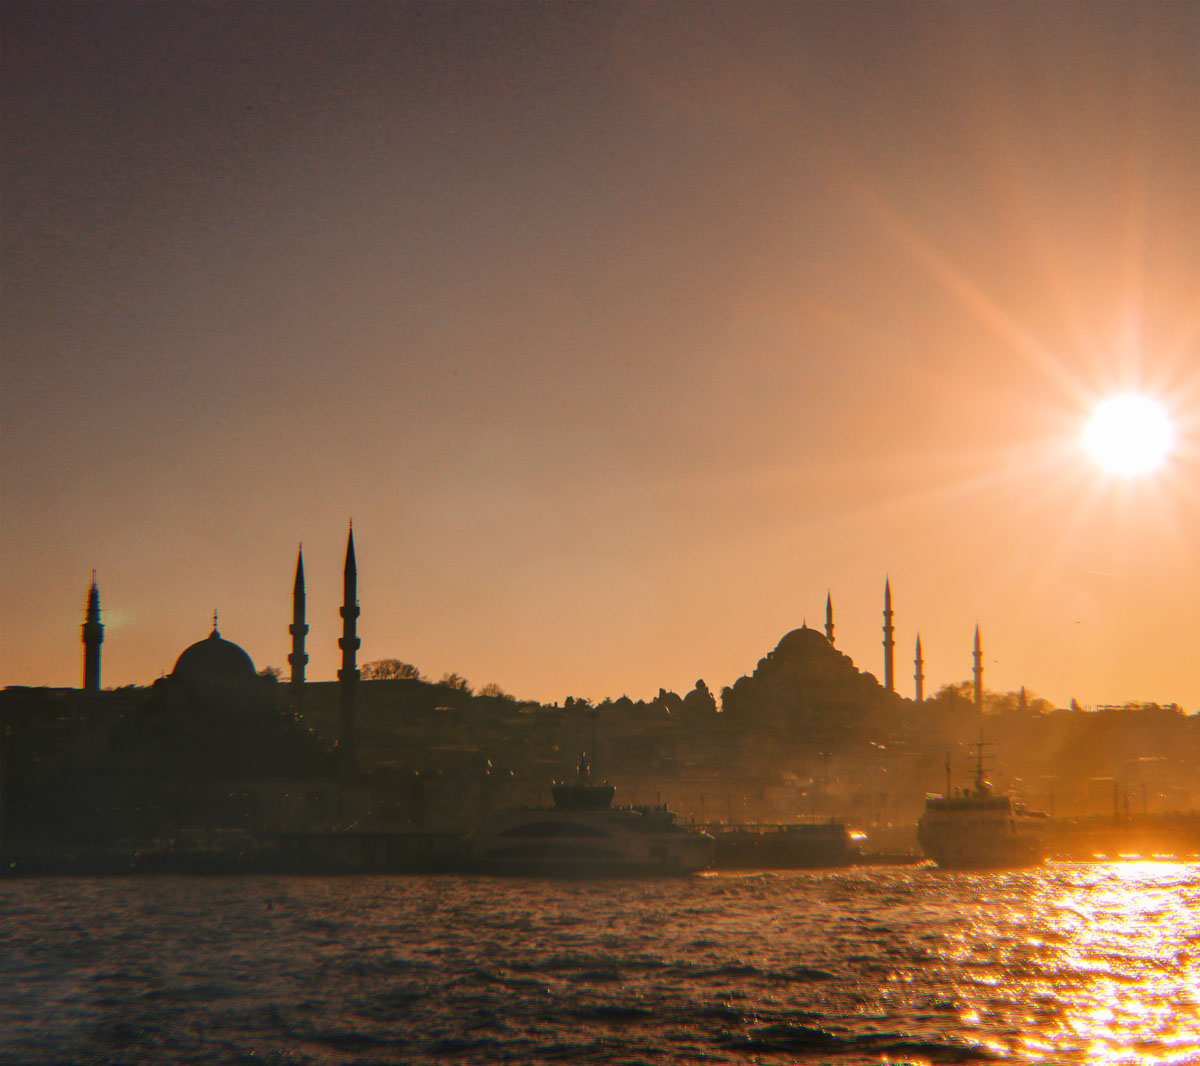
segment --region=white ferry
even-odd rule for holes
[[[1041,864],[1047,854],[1048,816],[1043,812],[1027,808],[1007,794],[995,792],[983,775],[983,741],[976,743],[977,757],[974,786],[970,789],[950,789],[947,761],[947,795],[926,797],[925,811],[918,823],[917,838],[926,855],[940,867],[963,869],[1009,868]]]
[[[678,824],[674,813],[663,806],[612,806],[615,788],[607,782],[594,782],[586,755],[580,759],[577,780],[552,785],[553,807],[505,810],[488,830],[471,842],[471,866],[480,872],[529,876],[673,876],[693,873],[707,868],[712,862],[715,844],[710,834]]]

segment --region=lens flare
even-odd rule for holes
[[[1117,476],[1137,476],[1150,472],[1161,465],[1169,453],[1175,439],[1171,419],[1162,405],[1151,397],[1129,393],[1108,398],[1096,407],[1083,433],[1083,445],[1102,469]]]

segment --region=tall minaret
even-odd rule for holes
[[[976,711],[981,713],[983,706],[983,673],[981,639],[980,627],[977,622],[975,629],[973,658],[974,656],[974,702]]]
[[[340,768],[344,778],[353,777],[356,768],[355,717],[355,699],[356,687],[360,674],[356,666],[356,654],[361,642],[356,635],[356,624],[359,613],[356,591],[357,577],[352,525],[348,537],[344,571],[344,603],[340,611],[343,622],[343,636],[338,640],[342,653],[342,666],[338,673],[341,694],[339,756]]]
[[[294,710],[299,712],[308,656],[305,651],[305,639],[309,629],[305,619],[306,611],[306,598],[302,551],[302,544],[298,550],[293,595],[293,621],[289,628],[289,632],[292,638],[292,650],[288,657],[291,670],[291,696]]]
[[[833,611],[831,597],[831,593],[827,591],[826,617],[825,626],[826,637],[832,646],[834,643],[834,632]]]
[[[919,631],[916,638],[914,666],[915,698],[916,702],[922,702],[924,698],[924,683],[925,677],[923,667],[923,658],[921,641]]]
[[[83,690],[87,692],[98,692],[100,688],[101,645],[104,638],[104,628],[100,621],[99,595],[96,580],[96,573],[94,570],[87,601],[85,620],[81,627],[81,639],[84,646],[83,677]]]
[[[889,691],[894,691],[894,641],[893,637],[894,629],[892,621],[893,614],[890,587],[890,578],[886,578],[885,582],[884,623],[883,629],[884,637],[883,641],[884,655],[884,686]]]

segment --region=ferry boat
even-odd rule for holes
[[[1050,821],[1044,812],[1027,808],[1008,794],[996,792],[983,776],[983,751],[986,742],[982,740],[975,745],[977,753],[975,781],[972,789],[951,789],[947,759],[947,795],[927,797],[924,812],[917,825],[917,838],[926,855],[942,868],[959,869],[1013,868],[1040,864],[1048,854],[1047,830]]]
[[[580,758],[576,780],[554,783],[551,789],[554,806],[508,810],[502,813],[490,828],[471,842],[471,867],[479,872],[529,876],[679,876],[697,872],[711,865],[715,843],[708,833],[676,823],[676,815],[664,806],[613,806],[615,787],[607,782],[595,782],[586,755]]]
[[[847,866],[861,858],[860,834],[853,834],[844,822],[833,820],[779,824],[736,824],[714,825],[708,827],[716,842],[714,866],[719,869],[796,869]]]

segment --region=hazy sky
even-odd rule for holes
[[[334,678],[346,522],[353,517],[359,568],[361,661],[391,656],[541,700],[729,685],[803,620],[818,626],[832,589],[839,647],[880,677],[884,576],[895,593],[898,688],[911,695],[912,642],[920,629],[930,691],[970,676],[973,626],[983,625],[988,688],[1027,687],[1059,705],[1153,699],[1200,710],[1200,2],[720,3],[5,3],[3,7],[3,442],[0,683],[80,684],[79,630],[91,569],[97,568],[105,623],[104,684],[150,683],[212,619],[260,665],[286,666],[295,546],[305,543],[312,679]],[[1095,400],[1126,388],[1151,391],[1175,416],[1180,442],[1167,468],[1139,480],[1113,480],[1081,453],[1077,434]]]

